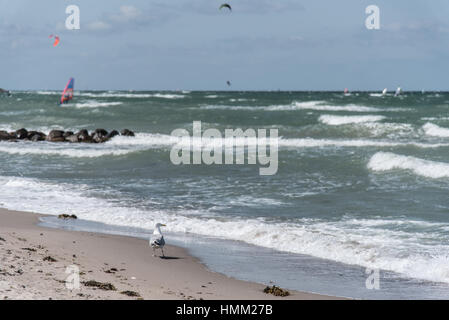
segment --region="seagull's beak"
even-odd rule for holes
[[[161,226],[166,227],[166,225],[165,224],[161,224]]]

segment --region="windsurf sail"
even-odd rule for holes
[[[386,88],[382,91],[382,95],[386,95],[388,91],[388,89]]]
[[[73,99],[74,82],[74,78],[70,78],[62,94],[60,103],[63,104],[63,103],[67,103],[71,100]]]

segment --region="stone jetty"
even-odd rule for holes
[[[48,134],[36,131],[29,131],[23,128],[13,132],[0,131],[0,141],[7,141],[16,142],[21,140],[26,141],[31,141],[36,142],[40,141],[57,142],[80,143],[103,143],[118,135],[131,137],[135,136],[134,132],[128,129],[124,129],[121,131],[113,130],[109,132],[104,129],[97,129],[89,133],[89,130],[83,129],[75,133],[71,131],[55,130],[50,131]]]

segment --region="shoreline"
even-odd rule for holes
[[[152,256],[152,250],[148,245],[148,241],[132,237],[88,232],[63,230],[38,226],[39,218],[47,215],[0,209],[0,299],[35,299],[39,300],[96,299],[201,300],[219,299],[224,300],[318,300],[341,299],[336,297],[289,290],[290,297],[277,297],[263,293],[265,285],[236,279],[211,271],[198,259],[190,255],[186,249],[170,245],[166,246],[167,259]],[[80,288],[71,290],[66,288],[66,280],[71,274],[65,272],[74,266],[80,269]],[[104,290],[86,286],[88,280],[112,284],[116,290]],[[129,296],[136,293],[140,296]]]

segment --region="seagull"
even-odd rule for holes
[[[165,257],[163,250],[164,244],[165,246],[165,241],[160,229],[160,227],[164,227],[166,226],[165,224],[157,223],[155,227],[154,231],[150,239],[149,244],[153,249],[153,256],[155,256],[155,250],[160,248],[162,252],[162,256]]]

